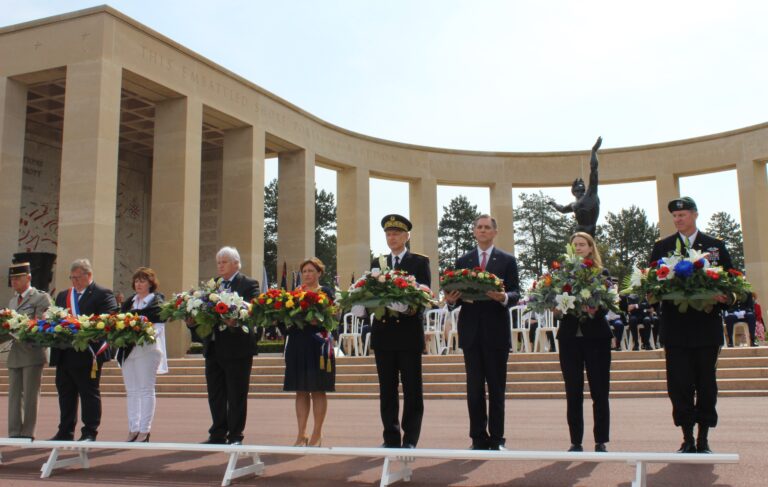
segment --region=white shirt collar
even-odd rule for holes
[[[394,266],[394,260],[396,257],[399,258],[398,262],[402,263],[404,257],[408,250],[406,247],[400,254],[396,255],[392,255],[392,262]]]
[[[490,259],[492,252],[494,248],[494,245],[491,245],[488,249],[484,250],[482,250],[478,247],[477,246],[478,263],[482,263],[482,253],[485,251],[487,256],[486,260],[486,264]]]
[[[235,271],[234,275],[233,273],[229,278],[223,279],[232,282],[239,273],[239,271]]]
[[[692,247],[697,237],[698,233],[698,229],[696,229],[693,234],[688,237],[687,237],[690,243],[691,248]],[[680,237],[682,238],[683,242],[685,242],[686,236],[679,232]]]
[[[154,293],[149,293],[143,300],[137,295],[139,294],[134,295],[133,300],[133,309],[143,309],[152,301],[154,297]]]

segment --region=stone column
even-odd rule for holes
[[[410,219],[414,226],[411,235],[411,251],[429,256],[432,281],[432,288],[436,291],[439,287],[439,270],[438,239],[437,232],[438,228],[437,211],[437,186],[436,179],[429,177],[422,177],[409,183],[409,207]]]
[[[361,167],[349,167],[337,172],[337,268],[340,288],[345,291],[350,283],[353,274],[358,279],[370,266],[370,205],[369,194],[370,182],[368,169]]]
[[[226,131],[224,137],[223,162],[222,177],[221,244],[237,247],[242,260],[242,271],[261,283],[263,271],[264,239],[264,170],[265,136],[263,129],[244,127]]]
[[[278,163],[278,221],[277,262],[278,268],[277,277],[278,281],[281,277],[283,261],[287,263],[288,277],[290,287],[290,273],[298,270],[298,266],[305,258],[314,256],[315,250],[315,154],[311,151],[303,149],[295,151],[280,153]]]
[[[4,229],[0,236],[0,269],[6,269],[12,263],[12,254],[18,251],[20,210],[22,191],[23,163],[27,98],[27,88],[23,84],[5,77],[0,77],[0,228]],[[9,287],[0,285],[0,303],[6,304],[10,298],[12,293]]]
[[[744,244],[745,264],[748,278],[764,308],[768,302],[768,221],[765,217],[765,211],[768,207],[768,179],[766,175],[766,161],[759,161],[745,160],[737,163],[737,177],[739,189],[739,196]]]
[[[199,250],[202,119],[202,105],[199,100],[182,98],[165,101],[156,105],[155,122],[150,243],[150,265],[157,273],[167,297],[171,298],[172,293],[190,289],[198,284]],[[183,357],[189,347],[190,336],[184,324],[178,321],[168,323],[166,327],[166,344],[169,357]]]
[[[106,60],[96,60],[67,66],[59,205],[56,288],[62,290],[69,286],[68,276],[70,263],[77,258],[89,258],[93,266],[94,281],[108,287],[113,286],[116,217],[116,201],[122,68]]]
[[[512,183],[505,181],[499,181],[491,185],[490,190],[490,202],[491,214],[497,221],[499,228],[498,234],[495,240],[495,245],[501,249],[509,253],[514,253],[514,225],[513,208]]]
[[[667,208],[668,202],[680,196],[679,189],[679,178],[671,172],[665,171],[657,174],[656,178],[657,196],[658,212],[660,235],[662,238],[671,234],[676,231],[672,220]]]

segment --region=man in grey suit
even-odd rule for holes
[[[44,349],[36,345],[13,340],[7,360],[9,373],[8,414],[8,436],[12,438],[34,438],[42,374],[46,358]],[[32,318],[39,318],[51,304],[50,295],[31,286],[31,270],[29,262],[11,265],[9,272],[10,282],[15,294],[10,300],[9,308]]]

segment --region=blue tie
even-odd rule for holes
[[[222,283],[223,288],[227,290],[231,289],[230,288],[231,282],[230,280],[223,280]]]

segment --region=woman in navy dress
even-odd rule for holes
[[[288,327],[285,354],[285,368],[284,391],[296,391],[295,407],[298,425],[298,435],[294,446],[320,446],[322,442],[322,429],[327,410],[327,392],[335,391],[335,359],[333,355],[333,343],[331,334],[318,326],[307,324],[301,329],[295,326]],[[300,267],[302,281],[301,290],[316,292],[321,291],[327,294],[332,301],[335,293],[329,288],[320,285],[319,280],[325,269],[324,264],[318,258],[314,257],[303,262]],[[306,433],[310,409],[313,413],[314,425],[310,438]]]

